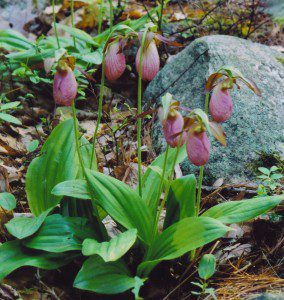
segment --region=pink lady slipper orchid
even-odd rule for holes
[[[188,134],[188,138],[186,144],[186,148],[189,160],[195,165],[198,166],[202,166],[206,164],[208,162],[210,154],[210,142],[205,131],[201,131],[203,132],[191,132]]]
[[[72,70],[69,66],[67,66],[63,69],[57,70],[54,77],[53,90],[53,96],[56,104],[64,106],[71,106],[75,98],[76,98],[78,85],[76,79]]]
[[[210,101],[209,108],[211,116],[213,120],[214,121],[219,123],[224,122],[229,119],[232,114],[233,108],[233,103],[230,95],[228,91],[228,88],[223,87],[222,83],[219,83],[214,87]]]
[[[121,47],[119,41],[110,44],[109,45],[106,52],[105,61],[105,76],[109,79],[107,80],[113,81],[117,80],[124,72],[126,67],[126,61],[125,56],[121,51]]]
[[[182,146],[184,143],[186,139],[186,134],[187,133],[183,132],[184,120],[182,116],[177,110],[173,109],[171,109],[168,114],[167,118],[163,121],[163,131],[165,139],[168,145],[173,148],[178,147],[176,146]],[[180,141],[180,134],[182,134],[182,136],[181,141]],[[179,145],[179,140],[181,144]]]
[[[143,53],[142,54],[142,74],[141,76],[143,80],[150,81],[155,77],[158,72],[160,68],[160,59],[155,40],[155,34],[151,32],[149,32],[146,36]],[[139,75],[140,62],[140,58],[141,48],[140,46],[136,55],[136,69]]]

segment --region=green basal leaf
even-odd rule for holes
[[[103,259],[98,256],[92,256],[85,261],[81,269],[77,275],[74,282],[74,287],[79,289],[86,290],[94,292],[101,294],[116,294],[124,292],[128,290],[137,286],[137,280],[131,276],[129,271],[122,261],[110,262],[104,262]]]
[[[138,267],[138,276],[143,277],[147,276],[158,263],[165,260],[169,260],[177,258],[192,250],[196,249],[207,244],[224,235],[224,234],[232,229],[219,221],[212,218],[204,217],[188,217],[170,226],[158,236],[150,246],[150,247],[144,261]]]
[[[34,49],[28,49],[30,50],[13,53],[6,55],[6,57],[12,60],[13,60],[26,63],[27,59],[29,63],[33,63],[41,61],[49,57],[54,57],[54,52],[55,54],[56,49],[47,49],[40,52],[38,50]]]
[[[58,214],[54,214],[46,218],[43,224],[40,229],[36,235],[24,241],[24,245],[30,248],[47,251],[47,252],[62,253],[67,251],[78,250],[82,250],[82,244],[84,239],[89,238],[97,238],[92,227],[87,223],[87,219],[78,217],[64,217]]]
[[[76,28],[73,28],[69,26],[58,23],[56,25],[58,28],[63,30],[70,34],[71,36],[76,38],[77,39],[81,40],[89,44],[93,45],[97,47],[99,47],[99,44],[95,42],[93,38],[88,34],[86,32]]]
[[[115,261],[122,257],[133,245],[135,243],[137,236],[137,229],[130,229],[120,234],[113,238],[109,241],[100,243],[93,239],[88,239],[84,240],[82,250],[83,255],[88,256],[94,255],[96,254],[103,258],[105,262],[111,261]]]
[[[77,59],[79,59],[85,62],[92,64],[99,65],[102,63],[102,59],[103,55],[102,52],[102,48],[100,48],[95,51],[86,53],[73,53],[73,56]]]
[[[207,211],[201,215],[205,217],[210,217],[218,220],[224,223],[235,223],[247,221],[254,218],[259,215],[264,213],[278,205],[280,202],[284,200],[284,194],[280,195],[263,197],[259,197],[247,200],[235,201],[231,201],[219,204],[207,210]]]
[[[26,50],[32,47],[33,47],[33,43],[32,43],[29,41],[22,35],[18,32],[13,30],[5,29],[7,30],[0,30],[0,47],[3,43],[4,48],[6,48],[5,45],[9,47],[10,48],[6,50]]]
[[[23,123],[20,120],[13,116],[5,113],[0,113],[0,122],[1,124],[1,120],[11,123],[18,125],[20,125]]]
[[[157,206],[160,199],[159,190],[160,182],[161,178],[159,174],[152,169],[157,167],[161,169],[163,168],[164,161],[164,157],[165,153],[160,154],[151,164],[147,169],[142,178],[142,197],[145,202],[150,209],[154,217],[157,210]],[[170,148],[168,151],[168,158],[166,163],[165,174],[166,179],[170,174],[175,156],[177,152],[177,148]],[[185,145],[179,149],[177,160],[177,164],[181,163],[187,156]]]
[[[88,186],[87,182],[86,180],[78,179],[74,179],[76,180],[71,180],[62,182],[56,185],[51,192],[53,195],[58,196],[66,196],[81,199],[88,200],[92,199]]]
[[[15,270],[21,267],[26,266],[31,266],[47,270],[56,269],[68,263],[74,259],[78,254],[69,254],[67,255],[48,253],[40,251],[31,251],[22,246],[20,240],[8,242],[0,245],[0,281],[4,279],[8,275]]]
[[[56,206],[60,201],[62,197],[56,196],[51,194],[52,190],[58,183],[69,180],[73,180],[82,176],[82,172],[77,154],[75,145],[74,128],[72,119],[68,119],[57,126],[53,131],[41,149],[40,156],[34,159],[29,166],[26,177],[26,189],[29,206],[33,214],[37,216],[48,208]],[[83,137],[81,140],[81,147],[82,155],[86,165],[89,166],[90,162],[90,145]]]
[[[191,175],[184,176],[173,181],[172,181],[167,201],[166,210],[166,215],[164,223],[164,229],[177,222],[178,221],[183,219],[187,217],[191,217],[195,216],[196,187],[196,179],[194,175],[190,174]]]
[[[4,224],[10,234],[19,239],[23,239],[34,234],[40,227],[44,221],[48,214],[52,209],[53,208],[49,208],[49,209],[40,214],[38,217],[30,217],[32,218],[26,217],[20,217],[11,219],[8,223]]]
[[[216,259],[214,255],[212,254],[207,254],[203,255],[199,263],[198,270],[199,277],[205,280],[209,279],[215,273],[216,267]]]
[[[87,174],[86,178],[92,194],[100,206],[115,220],[127,229],[137,228],[139,238],[147,244],[150,243],[152,235],[154,223],[154,218],[146,204],[136,191],[134,191],[126,184],[110,176],[95,171],[87,170]]]
[[[0,193],[0,206],[4,209],[9,211],[14,209],[16,206],[16,200],[13,194],[7,192],[4,192]]]

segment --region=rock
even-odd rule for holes
[[[268,293],[264,293],[262,294],[258,294],[260,295],[253,296],[248,299],[252,300],[283,300],[284,298],[284,293],[274,294]]]
[[[242,83],[240,91],[235,87],[231,94],[234,104],[233,116],[222,125],[227,135],[227,145],[225,149],[212,139],[211,155],[209,162],[205,167],[205,183],[210,184],[219,178],[224,178],[225,182],[240,182],[254,177],[248,166],[252,161],[258,157],[257,152],[263,152],[269,154],[278,152],[283,159],[284,153],[283,123],[284,109],[284,67],[280,61],[284,58],[283,54],[266,46],[235,37],[216,35],[198,38],[176,56],[162,69],[148,86],[144,94],[144,109],[158,105],[162,96],[167,92],[172,93],[176,100],[180,100],[183,106],[191,108],[203,108],[205,95],[204,90],[205,83],[208,76],[224,65],[229,65],[239,70],[245,76],[253,79],[262,92],[262,97],[257,96]],[[159,152],[165,149],[165,144],[158,119],[153,128],[152,136],[155,149]],[[183,172],[188,173],[198,170],[186,160],[182,165]]]
[[[276,22],[277,21],[283,24],[284,16],[283,18],[284,12],[284,4],[283,0],[264,0],[263,2],[266,6],[266,12],[270,14]]]

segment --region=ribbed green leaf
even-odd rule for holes
[[[210,217],[218,220],[224,223],[234,223],[243,222],[255,218],[255,217],[264,213],[278,205],[282,201],[284,200],[284,194],[280,195],[254,198],[253,199],[237,201],[233,201],[222,203],[211,208],[206,211],[202,216],[206,217]]]
[[[196,180],[195,175],[191,174],[174,180],[171,185],[166,205],[167,209],[166,210],[166,215],[164,225],[164,229],[168,227],[174,223],[182,219],[187,217],[191,217],[195,216],[195,210],[196,188]]]
[[[115,220],[127,229],[137,228],[139,238],[147,244],[150,244],[154,223],[154,218],[151,214],[146,204],[136,191],[134,191],[124,183],[110,176],[95,171],[87,170],[87,179],[90,189],[99,205]]]
[[[29,41],[22,35],[16,31],[7,29],[8,30],[0,30],[0,46],[2,43],[10,46],[10,48],[6,50],[26,50],[32,47],[34,45]]]
[[[38,215],[50,207],[54,207],[60,201],[61,197],[52,196],[51,191],[56,184],[63,181],[76,178],[79,168],[78,157],[75,149],[74,134],[72,119],[69,119],[58,125],[53,131],[42,148],[41,155],[33,160],[29,166],[26,177],[26,189],[29,206],[33,214]]]
[[[82,250],[83,255],[90,256],[96,254],[103,258],[105,262],[111,261],[115,261],[122,257],[132,246],[134,244],[137,237],[137,229],[130,229],[120,234],[113,238],[109,241],[100,243],[93,239],[88,239],[84,240]]]
[[[129,272],[126,267],[121,261],[111,262],[104,262],[103,259],[98,256],[94,256],[89,258],[85,261],[74,282],[74,287],[84,290],[92,291],[97,293],[106,294],[114,294],[121,293],[131,288],[135,287],[136,283],[135,278],[131,277]]]
[[[16,200],[13,194],[7,192],[4,192],[0,193],[0,207],[1,207],[6,210],[13,210],[16,206]]]
[[[154,216],[158,208],[157,207],[158,203],[160,199],[159,191],[159,187],[161,179],[159,174],[150,167],[158,167],[163,170],[164,158],[165,152],[157,157],[147,169],[145,173],[142,178],[142,196],[145,201],[149,207]],[[177,149],[171,148],[168,151],[168,158],[166,164],[165,178],[167,178],[171,171],[174,159]],[[187,157],[185,145],[179,151],[177,160],[177,164],[181,162]]]
[[[67,196],[75,198],[88,200],[92,198],[91,197],[88,186],[86,180],[77,179],[75,180],[71,180],[62,182],[56,185],[53,189],[51,193],[56,196]]]
[[[214,219],[206,217],[190,217],[181,220],[167,228],[162,234],[158,236],[150,247],[144,262],[139,265],[138,270],[138,275],[147,276],[158,263],[164,260],[169,260],[177,258],[190,251],[198,248],[214,240],[223,236],[228,231],[232,229],[224,225],[220,222]]]
[[[76,179],[82,177],[82,171],[80,167],[79,161],[75,145],[74,128],[72,119],[68,119],[57,126],[53,131],[45,143],[41,150],[40,156],[34,159],[29,166],[26,177],[26,189],[29,206],[33,214],[37,216],[45,210],[58,204],[62,197],[56,196],[51,194],[52,189],[59,183],[63,181]],[[84,160],[88,167],[90,155],[89,144],[83,137],[81,140],[82,145],[81,149]]]
[[[40,251],[31,251],[22,246],[20,240],[15,241],[7,242],[1,245],[0,246],[0,281],[4,279],[8,275],[15,270],[21,267],[26,266],[31,266],[39,268],[48,270],[52,269],[56,269],[68,263],[74,259],[78,255],[72,254],[67,255],[48,253]]]
[[[72,27],[61,24],[57,24],[58,28],[63,30],[70,34],[72,36],[89,44],[93,45],[97,47],[99,46],[99,44],[95,42],[91,36],[84,31],[81,30],[76,28],[72,28]]]
[[[96,238],[92,228],[87,223],[87,219],[83,218],[75,217],[64,217],[58,214],[54,214],[46,218],[42,226],[36,235],[24,241],[24,245],[30,248],[51,252],[58,253],[74,250],[81,250],[83,240],[87,238]]]
[[[10,234],[19,239],[23,239],[32,235],[38,230],[44,221],[48,214],[52,209],[53,208],[50,208],[42,213],[37,217],[30,217],[32,218],[26,217],[20,217],[11,219],[8,223],[4,224]]]
[[[56,49],[48,49],[44,50],[39,53],[36,49],[32,48],[31,49],[24,51],[17,52],[8,54],[7,53],[6,57],[13,60],[21,62],[26,61],[28,58],[29,62],[29,63],[33,63],[44,60],[46,58],[50,57],[54,57],[54,52],[55,54]]]

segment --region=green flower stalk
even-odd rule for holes
[[[94,158],[97,166],[97,159],[95,151],[95,147],[98,131],[102,116],[103,103],[103,99],[105,80],[105,54],[103,54],[102,61],[102,67],[101,80],[99,97],[98,116],[96,125],[93,137],[92,149],[92,153],[91,157],[90,166],[91,167],[94,160]]]
[[[73,29],[74,27],[74,0],[71,0],[71,23]],[[76,40],[74,36],[73,39],[74,46],[76,49]]]
[[[54,31],[57,43],[58,49],[60,48],[60,44],[58,36],[57,28],[56,23],[56,19],[54,5],[55,7],[55,0],[52,0],[52,5],[53,21]]]
[[[141,161],[141,131],[142,121],[140,116],[142,111],[142,71],[143,55],[143,51],[147,34],[148,30],[148,28],[146,28],[143,34],[141,42],[141,45],[140,49],[141,49],[139,57],[139,70],[138,75],[139,73],[138,82],[138,104],[137,111],[138,115],[137,126],[137,138],[138,158],[138,186],[139,194],[142,198],[142,182]]]

